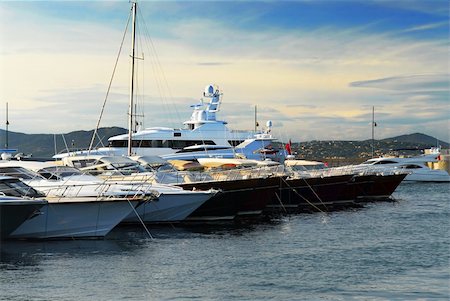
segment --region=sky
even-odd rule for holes
[[[230,128],[244,130],[253,129],[255,105],[259,124],[264,126],[269,119],[273,124],[272,133],[281,141],[340,140],[365,140],[371,138],[372,106],[375,111],[375,140],[418,132],[449,141],[450,92],[449,71],[449,5],[447,0],[395,0],[334,1],[328,0],[268,1],[138,1],[137,102],[144,126],[182,127],[182,122],[189,119],[192,105],[199,102],[206,85],[215,84],[224,92],[218,119],[227,121]],[[65,133],[77,130],[90,130],[96,127],[105,98],[107,103],[99,125],[127,127],[130,73],[130,26],[121,47],[130,12],[130,2],[126,1],[0,1],[0,128],[5,129],[6,107],[8,102],[10,131],[28,133]],[[117,57],[118,63],[108,96],[107,92]]]

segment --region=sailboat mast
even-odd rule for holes
[[[374,158],[374,129],[375,125],[374,116],[374,105],[372,108],[372,158]]]
[[[137,3],[132,1],[132,11],[133,15],[132,26],[132,43],[131,66],[130,89],[129,111],[128,128],[129,132],[128,139],[128,156],[132,156],[132,143],[133,123],[133,116],[134,112],[133,108],[134,104],[133,105],[134,87],[134,81],[135,51],[135,47],[136,25],[136,9]]]

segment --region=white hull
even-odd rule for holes
[[[16,238],[43,239],[54,238],[97,238],[106,236],[109,232],[127,216],[128,216],[139,203],[135,201],[121,200],[117,201],[70,202],[52,203],[42,207],[39,214],[26,221],[13,232],[11,233],[10,238]]]
[[[450,182],[450,176],[446,171],[442,170],[431,170],[431,169],[424,172],[414,172],[406,176],[406,178],[402,181],[407,182]]]
[[[179,193],[161,193],[158,199],[154,201],[150,201],[138,207],[136,210],[142,220],[146,223],[153,223],[176,222],[183,221],[193,212],[214,195],[214,193],[209,191],[201,192],[196,192],[182,191]],[[133,213],[123,220],[126,223],[139,223],[140,221],[138,217]]]

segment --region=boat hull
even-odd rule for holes
[[[352,198],[346,198],[344,194],[347,184],[352,177],[351,175],[342,175],[338,176],[319,177],[307,178],[299,178],[287,179],[283,181],[278,192],[267,207],[267,211],[291,212],[328,211],[337,207],[348,206],[354,203]]]
[[[41,200],[26,200],[18,198],[12,197],[5,197],[0,200],[0,239],[7,239],[11,233],[15,230],[38,210],[44,206],[48,202]]]
[[[138,218],[134,212],[130,213],[123,221],[125,223],[139,223],[141,220],[146,223],[155,223],[178,222],[185,220],[188,216],[214,195],[214,193],[209,191],[199,192],[195,193],[161,193],[158,198],[147,202],[138,208],[136,210],[140,218]]]
[[[390,200],[392,195],[396,189],[405,178],[408,174],[391,174],[389,175],[371,175],[369,176],[372,183],[371,185],[363,185],[358,193],[357,199],[360,201],[371,200]]]
[[[134,200],[115,200],[113,201],[68,202],[54,203],[49,203],[40,209],[39,213],[26,221],[11,233],[10,237],[17,239],[34,239],[71,238],[100,238],[105,236],[132,211],[142,203]]]
[[[404,182],[414,183],[415,182],[442,182],[446,183],[450,182],[450,175],[444,170],[435,170],[430,169],[426,173],[424,172],[416,171],[406,176],[404,180]]]
[[[237,217],[255,217],[261,215],[266,206],[273,197],[275,193],[279,188],[280,180],[278,177],[271,177],[267,178],[257,178],[241,179],[221,181],[211,181],[177,184],[185,190],[202,189],[216,189],[222,191],[209,200],[190,215],[187,219],[188,221],[215,220],[231,220]]]

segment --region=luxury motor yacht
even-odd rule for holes
[[[272,126],[272,121],[267,121],[265,130],[261,132],[249,131],[236,131],[228,129],[226,121],[217,120],[215,113],[219,112],[222,94],[216,85],[207,85],[200,103],[193,105],[193,111],[190,119],[184,122],[184,128],[177,129],[164,127],[153,127],[132,132],[132,154],[142,156],[160,156],[169,160],[189,160],[206,157],[222,157],[231,158],[237,155],[248,158],[255,159],[275,158],[283,155],[277,150],[273,149],[272,144],[275,140],[270,133]],[[57,159],[73,155],[90,155],[119,156],[128,155],[128,147],[129,133],[108,138],[108,146],[88,151],[81,151],[58,154],[53,157]]]
[[[409,173],[404,180],[406,182],[450,182],[450,176],[447,171],[438,169],[432,169],[427,166],[427,162],[438,162],[440,153],[437,151],[433,153],[412,157],[406,157],[402,158],[398,157],[383,157],[370,159],[354,167],[359,169],[370,168],[377,170],[382,170],[386,168],[393,168]]]
[[[398,170],[394,168],[385,168],[381,171],[367,167],[362,167],[348,166],[329,168],[323,162],[303,160],[287,160],[283,163],[291,170],[293,174],[286,182],[284,186],[287,191],[282,194],[284,201],[291,205],[296,210],[304,208],[308,210],[317,210],[321,208],[328,209],[334,207],[339,207],[367,201],[380,200],[391,200],[391,196],[398,186],[401,183],[408,173],[403,170]],[[272,202],[275,207],[279,207],[277,202]]]

